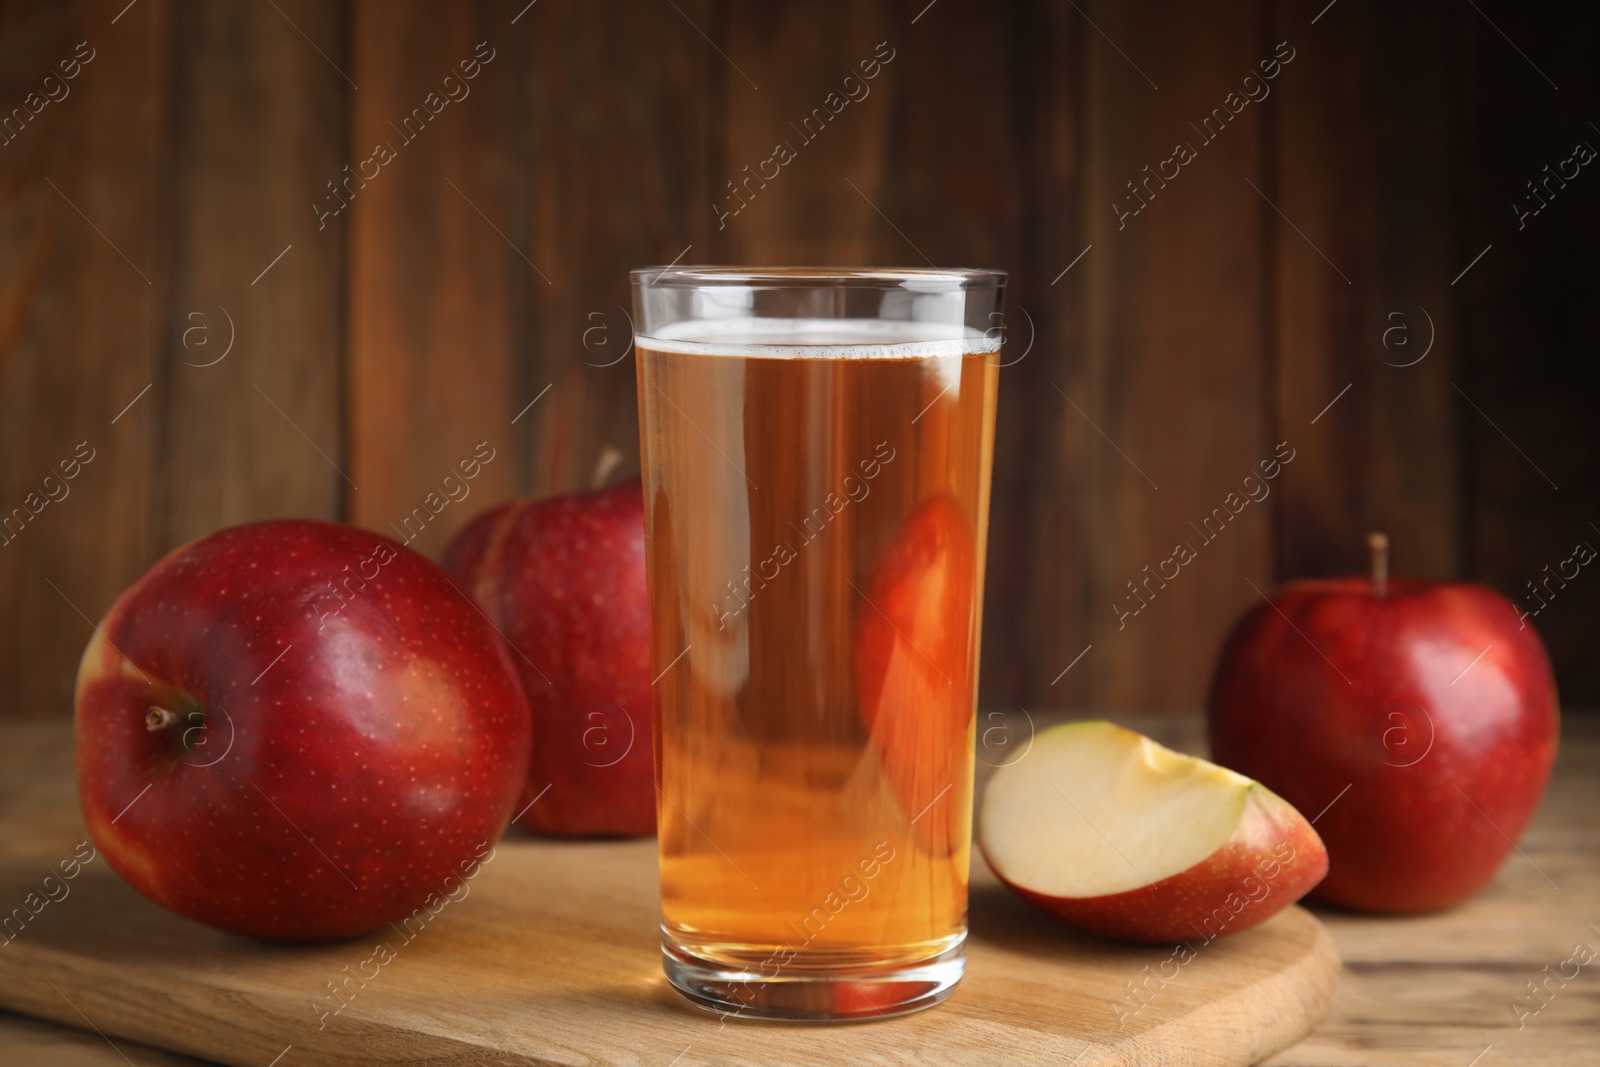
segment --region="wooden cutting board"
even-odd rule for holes
[[[1296,907],[1255,930],[1197,946],[1195,958],[1178,967],[1171,948],[1135,948],[1077,936],[1044,919],[1010,896],[975,858],[968,976],[944,1005],[900,1019],[821,1027],[720,1019],[687,1006],[666,984],[659,967],[654,841],[554,843],[514,834],[481,870],[464,899],[449,903],[408,939],[394,928],[351,942],[314,948],[270,947],[218,933],[163,912],[125,885],[99,857],[82,867],[65,898],[45,905],[10,942],[0,941],[0,1006],[77,1027],[248,1067],[368,1064],[678,1064],[990,1063],[1242,1065],[1288,1046],[1313,1029],[1333,998],[1340,963],[1319,921]],[[16,831],[0,860],[0,907],[20,906],[84,835],[62,834],[75,820],[64,812],[7,809],[0,834]],[[341,1011],[327,987],[355,973]],[[1145,984],[1143,1007],[1128,990],[1135,981]]]

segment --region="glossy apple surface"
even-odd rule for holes
[[[876,754],[921,846],[939,856],[967,847],[970,824],[971,766],[976,651],[975,552],[971,529],[957,502],[945,495],[924,502],[908,516],[873,571],[857,609],[855,660],[859,705]]]
[[[1313,897],[1375,912],[1421,912],[1447,907],[1471,896],[1491,879],[1532,815],[1546,787],[1558,741],[1557,697],[1547,655],[1534,631],[1505,599],[1482,585],[1391,579],[1380,596],[1366,577],[1293,582],[1239,620],[1221,652],[1207,706],[1212,758],[1268,785],[1313,818],[1330,854],[1330,872]]]
[[[530,805],[518,821],[527,829],[558,836],[627,836],[652,834],[656,825],[648,602],[645,568],[642,489],[637,479],[612,488],[542,500],[517,500],[497,506],[475,519],[446,548],[443,565],[472,593],[515,650],[512,655],[532,708],[535,742],[521,805]]]
[[[986,786],[979,816],[979,840],[986,859],[1001,881],[1031,904],[1077,928],[1103,936],[1142,942],[1195,942],[1242,931],[1263,922],[1304,895],[1327,871],[1327,855],[1317,834],[1298,811],[1259,783],[1207,761],[1174,752],[1139,734],[1105,722],[1068,723],[1039,733],[1026,757],[997,770]]]
[[[117,598],[83,654],[76,686],[76,749],[80,800],[92,839],[120,874],[147,897],[182,915],[227,931],[268,939],[311,942],[347,937],[401,920],[468,871],[504,830],[522,782],[530,741],[529,713],[505,648],[476,609],[437,566],[385,537],[350,527],[310,521],[276,521],[233,527],[187,545],[164,557]]]

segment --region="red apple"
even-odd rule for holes
[[[1319,899],[1369,911],[1405,913],[1441,909],[1468,898],[1489,881],[1532,815],[1547,784],[1557,746],[1558,708],[1551,668],[1541,641],[1508,601],[1486,587],[1463,582],[1386,579],[1386,541],[1374,534],[1374,575],[1289,583],[1237,622],[1221,653],[1207,705],[1212,758],[1260,780],[1313,817],[1332,857],[1330,873],[1313,895]]]
[[[653,834],[656,820],[648,607],[645,567],[642,487],[638,478],[613,488],[536,501],[507,501],[477,517],[445,548],[444,565],[475,597],[510,644],[533,714],[535,744],[521,804],[529,805],[517,822],[528,829],[559,836],[625,836]]]
[[[117,598],[85,650],[76,685],[76,748],[80,799],[92,839],[117,871],[148,898],[182,915],[224,930],[267,939],[314,941],[350,937],[403,918],[471,871],[505,828],[522,781],[530,740],[529,714],[506,650],[477,609],[437,566],[388,538],[350,527],[312,521],[276,521],[233,527],[187,545],[164,557]]]
[[[1206,761],[1172,751],[1142,735],[1107,722],[1077,722],[1043,731],[1025,758],[997,770],[984,790],[977,837],[994,873],[1026,902],[1084,931],[1125,940],[1172,943],[1237,933],[1265,921],[1302,897],[1328,870],[1328,855],[1305,817],[1260,783]]]
[[[945,495],[926,500],[908,516],[870,575],[858,606],[855,659],[858,698],[862,716],[889,783],[909,821],[918,844],[935,855],[946,855],[968,845],[972,769],[968,760],[974,716],[974,661],[976,654],[975,551],[969,522],[956,501]]]

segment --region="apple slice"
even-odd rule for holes
[[[1208,761],[1174,752],[1135,732],[1103,721],[1065,724],[1040,733],[1026,758],[998,770],[987,784],[979,819],[979,843],[995,874],[1024,900],[1076,927],[1099,935],[1143,942],[1207,941],[1257,925],[1299,899],[1326,875],[1328,856],[1316,832],[1295,808],[1257,782]]]

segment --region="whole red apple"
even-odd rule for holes
[[[1506,599],[1481,585],[1454,581],[1387,579],[1385,539],[1373,535],[1373,575],[1289,583],[1241,619],[1227,640],[1215,672],[1206,713],[1213,759],[1259,780],[1311,817],[1330,854],[1329,876],[1312,893],[1318,899],[1369,911],[1403,913],[1442,909],[1470,897],[1491,879],[1535,810],[1547,784],[1557,745],[1558,711],[1554,680],[1543,644]]]
[[[518,821],[524,828],[559,836],[624,836],[652,834],[656,824],[648,604],[645,569],[642,487],[636,479],[612,488],[540,500],[510,501],[479,515],[445,549],[443,564],[477,599],[509,643],[532,710],[536,740],[520,805],[528,805]]]
[[[970,834],[972,772],[968,754],[974,717],[973,683],[976,653],[975,546],[969,523],[955,499],[941,494],[922,503],[904,521],[868,579],[858,609],[854,651],[859,707],[880,763],[919,844],[934,855],[945,855],[966,847]]]
[[[268,939],[311,942],[349,937],[402,919],[475,866],[504,829],[521,784],[530,742],[529,714],[506,649],[477,609],[436,565],[385,537],[350,527],[311,521],[273,521],[233,527],[182,547],[159,561],[116,599],[83,654],[76,686],[76,750],[80,799],[92,839],[117,871],[144,895],[179,914],[227,931]]]

